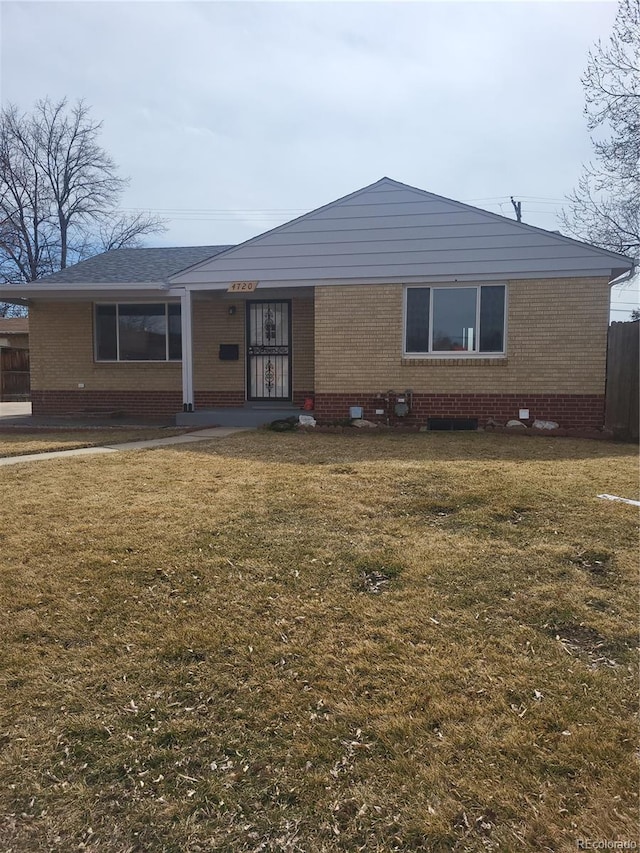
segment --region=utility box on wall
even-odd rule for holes
[[[219,349],[219,360],[230,361],[235,361],[239,360],[239,344],[220,344]]]

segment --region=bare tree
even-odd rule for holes
[[[585,95],[585,112],[593,143],[594,161],[585,166],[577,187],[568,198],[568,205],[562,216],[564,228],[579,238],[611,250],[638,257],[640,250],[640,0],[620,0],[613,31],[608,43],[599,42],[590,53],[587,69],[582,79]]]
[[[138,245],[142,237],[148,234],[155,233],[159,230],[158,220],[142,212],[128,214],[123,214],[101,222],[98,235],[101,252],[126,247],[133,247]],[[163,225],[160,230],[165,230]]]
[[[140,237],[165,230],[162,221],[149,214],[122,215],[117,206],[128,181],[118,177],[115,163],[98,142],[102,124],[93,120],[88,107],[81,101],[70,107],[66,99],[54,103],[48,98],[37,102],[31,114],[22,114],[12,104],[0,112],[0,280],[29,282],[65,268],[68,264],[105,250],[139,244]]]
[[[27,137],[26,122],[22,121],[15,107],[10,107],[2,112],[0,130],[0,273],[3,280],[16,280],[29,281],[44,275],[49,269],[47,261],[50,254],[50,245],[53,235],[49,220],[51,212],[51,196],[45,180],[38,167],[36,147]]]

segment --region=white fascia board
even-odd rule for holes
[[[524,273],[520,272],[504,273],[473,273],[454,275],[393,276],[331,279],[314,278],[313,280],[299,279],[277,280],[279,279],[258,280],[257,289],[247,296],[254,299],[262,291],[273,288],[286,289],[325,286],[408,284],[438,282],[456,282],[503,281],[570,278],[600,278],[609,276],[606,271],[580,270],[569,270]],[[201,292],[227,292],[230,282],[222,282],[202,283],[186,285],[186,289],[194,293]],[[169,291],[170,296],[180,296],[184,291],[184,287],[173,286]]]
[[[30,284],[10,285],[0,285],[0,300],[9,301],[14,298],[24,300],[44,298],[48,300],[65,300],[81,297],[85,299],[103,298],[116,294],[121,297],[124,293],[128,298],[140,295],[166,298],[168,294],[168,286],[162,282],[142,282],[130,283],[126,282],[87,284],[70,283],[62,285],[39,285],[35,282]]]

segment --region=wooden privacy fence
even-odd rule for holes
[[[0,348],[0,401],[29,401],[30,395],[29,349]]]
[[[607,368],[605,426],[612,431],[617,438],[639,441],[639,397],[640,321],[614,323],[610,325],[608,335]]]

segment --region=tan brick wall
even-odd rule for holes
[[[292,302],[292,333],[293,349],[292,380],[294,396],[298,394],[314,391],[314,301],[312,291],[304,298],[294,298]]]
[[[245,385],[245,314],[243,301],[232,302],[224,299],[221,294],[212,294],[201,298],[194,298],[193,311],[194,388],[199,391],[244,391]],[[220,361],[219,356],[219,344],[239,344],[239,361]],[[232,304],[236,307],[236,314],[229,316],[229,308]]]
[[[600,394],[604,392],[609,301],[608,281],[602,278],[517,281],[509,282],[507,288],[507,358],[499,359],[415,361],[402,358],[402,310],[403,288],[399,285],[378,285],[320,286],[315,289],[316,393],[371,392],[410,388],[416,392],[433,393],[551,393]]]
[[[35,302],[30,309],[32,389],[78,390],[78,383],[84,383],[86,391],[128,390],[171,391],[182,388],[181,363],[95,363],[94,358],[93,335],[93,304],[86,302]],[[245,304],[241,299],[234,303],[217,294],[193,300],[194,385],[195,391],[245,392]],[[293,393],[312,390],[314,374],[313,335],[313,298],[293,296],[292,302],[293,362]],[[239,344],[239,361],[219,361],[219,346],[223,343]],[[236,305],[236,313],[230,317],[228,310],[231,303]]]
[[[315,321],[313,299],[292,296],[293,354],[293,394],[314,390],[318,393],[373,392],[407,388],[426,393],[551,393],[602,394],[604,390],[609,291],[605,278],[513,281],[508,284],[507,358],[470,363],[461,359],[416,362],[402,359],[402,286],[395,285],[315,287]],[[87,390],[127,390],[172,391],[181,389],[181,367],[179,363],[95,363],[93,357],[93,307],[87,302],[35,302],[29,311],[32,389],[76,390],[81,382]],[[194,302],[194,385],[197,390],[245,392],[244,344],[245,323],[244,303],[238,299],[236,315],[228,316],[229,302],[218,295]],[[239,343],[240,361],[222,363],[218,357],[219,343]],[[314,334],[317,348],[314,367]]]
[[[218,294],[213,294],[194,301],[194,389],[204,391],[245,391],[246,379],[246,305],[244,300],[233,301]],[[292,382],[294,394],[313,390],[314,374],[314,353],[313,346],[314,324],[314,302],[312,296],[296,296],[291,298],[292,340]],[[221,343],[239,344],[239,361],[219,361],[219,347]],[[233,316],[229,315],[229,305],[235,305],[237,311]]]
[[[95,363],[93,348],[93,304],[86,302],[38,302],[31,304],[29,312],[30,338],[31,380],[33,390],[78,390],[78,383],[84,383],[86,391],[127,390],[139,390],[160,391],[181,389],[181,364],[164,362],[150,363]]]

